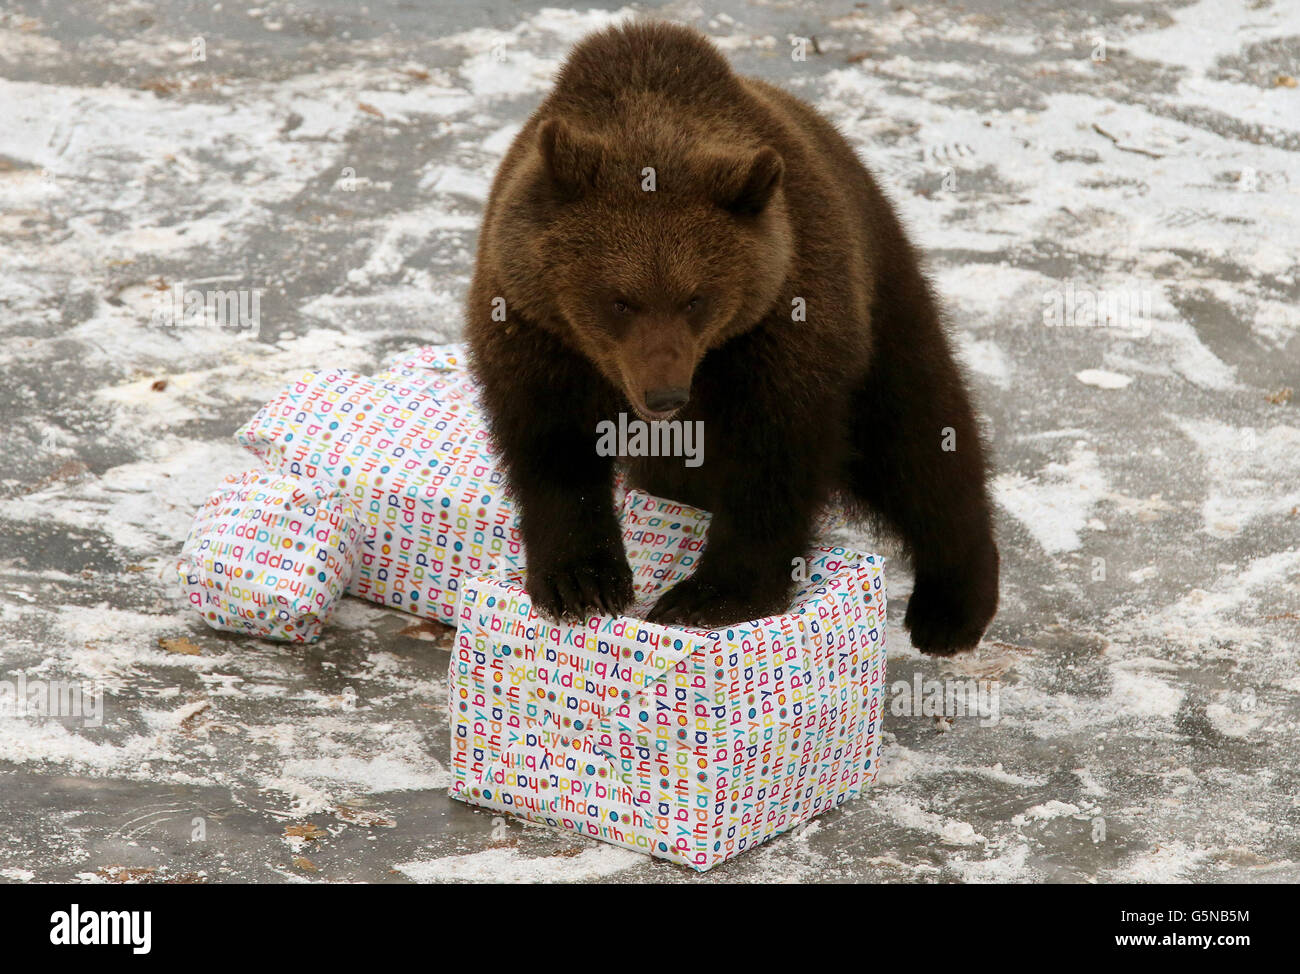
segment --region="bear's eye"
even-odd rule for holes
[[[703,299],[697,296],[687,301],[684,307],[684,311],[688,314],[696,313],[703,306]]]
[[[630,305],[624,300],[618,299],[613,302],[613,308],[616,313],[622,315],[629,314],[632,310]]]

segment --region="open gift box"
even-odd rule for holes
[[[658,625],[639,618],[663,591],[689,574],[704,543],[709,515],[630,490],[621,509],[625,543],[639,599],[631,615],[552,624],[533,611],[519,570],[496,571],[465,578],[449,675],[453,798],[594,837],[704,870],[852,798],[875,779],[883,705],[885,658],[885,592],[880,558],[833,548],[815,549],[789,613],[713,631]]]

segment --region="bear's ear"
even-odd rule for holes
[[[724,166],[715,184],[714,198],[724,209],[741,216],[756,216],[766,208],[784,175],[784,163],[778,152],[769,146],[764,146],[746,158],[735,160]]]
[[[576,198],[593,185],[599,162],[599,145],[559,119],[552,118],[544,121],[539,126],[537,136],[544,174],[553,187],[564,197]]]

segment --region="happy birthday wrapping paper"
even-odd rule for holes
[[[454,625],[462,576],[497,565],[523,566],[523,548],[514,510],[458,346],[429,346],[372,377],[341,369],[307,372],[266,405],[235,436],[268,467],[334,486],[355,503],[366,531],[356,569],[346,591],[361,598]]]
[[[350,499],[327,484],[271,470],[256,469],[227,477],[222,487],[213,492],[197,514],[175,569],[186,597],[212,628],[295,642],[315,640],[355,571],[364,530]]]
[[[815,549],[789,613],[716,631],[658,625],[639,618],[663,590],[688,575],[703,548],[708,514],[631,490],[623,505],[624,538],[639,600],[628,616],[592,618],[580,623],[551,623],[533,611],[519,570],[491,572],[465,578],[449,675],[454,798],[583,834],[705,870],[856,796],[876,775],[883,705],[885,657],[885,592],[880,558],[835,548]]]
[[[373,377],[337,369],[306,373],[260,411],[236,436],[265,466],[228,479],[197,516],[180,565],[183,584],[209,625],[299,642],[314,639],[343,592],[458,626],[449,669],[453,798],[591,836],[705,870],[852,798],[876,777],[885,665],[885,595],[880,558],[827,547],[813,550],[789,613],[715,631],[652,624],[643,617],[663,591],[690,574],[705,546],[708,513],[616,486],[637,601],[626,616],[553,624],[535,614],[524,588],[524,560],[517,520],[457,347],[423,348]]]

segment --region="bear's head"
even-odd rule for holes
[[[774,307],[789,272],[793,245],[783,186],[785,165],[771,146],[730,144],[704,132],[691,139],[675,132],[614,132],[552,116],[530,127],[533,144],[501,215],[504,272],[529,317],[557,331],[625,395],[632,408],[646,420],[668,419],[688,401],[695,371],[706,353],[754,326]]]

